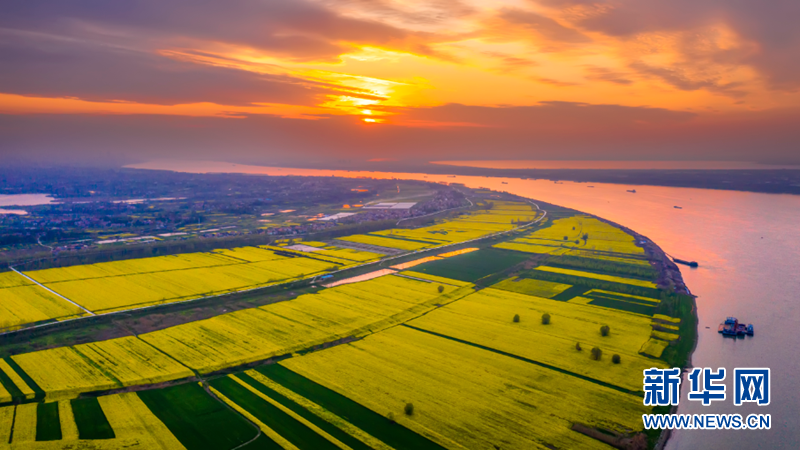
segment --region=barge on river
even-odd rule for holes
[[[753,324],[748,324],[746,325],[738,322],[738,319],[734,317],[728,317],[725,322],[720,324],[719,327],[718,332],[726,336],[736,337],[745,335],[754,336]]]

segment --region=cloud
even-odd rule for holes
[[[590,66],[586,66],[584,77],[590,80],[604,81],[620,85],[631,85],[633,82],[627,74],[610,70],[602,67]]]
[[[0,44],[0,91],[20,95],[44,97],[75,97],[92,101],[122,101],[169,105],[185,103],[210,102],[228,105],[243,105],[255,103],[276,103],[311,104],[333,87],[313,83],[288,75],[261,74],[239,69],[201,64],[173,59],[146,52],[78,40],[26,37],[5,33]]]
[[[701,68],[711,63],[730,66],[747,65],[755,68],[773,89],[795,89],[800,87],[800,31],[796,21],[800,14],[800,2],[793,0],[774,0],[767,3],[760,0],[743,0],[735,2],[724,0],[679,0],[652,2],[637,0],[601,0],[597,1],[565,0],[545,0],[548,6],[571,13],[571,20],[581,29],[631,41],[647,35],[660,36],[680,36],[683,41],[678,49],[683,59],[676,64]],[[722,29],[729,34],[716,41],[709,41],[708,36]]]
[[[538,46],[540,51],[557,51],[565,46],[591,42],[590,38],[575,29],[568,27],[549,17],[530,11],[518,8],[505,7],[500,9],[493,15],[485,20],[479,35],[492,40],[503,41],[528,41]]]
[[[3,2],[0,8],[0,27],[87,37],[105,35],[115,39],[139,40],[144,43],[158,41],[161,45],[173,43],[224,44],[250,48],[269,54],[279,55],[290,60],[334,60],[352,44],[384,45],[425,53],[431,53],[419,35],[375,21],[345,17],[326,7],[303,0],[233,0],[224,2],[177,0],[167,2],[158,0],[135,0],[120,2],[100,0],[44,0],[35,2]]]

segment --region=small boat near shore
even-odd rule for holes
[[[627,190],[627,192],[632,193],[636,193],[636,190],[634,189],[630,189],[632,190]]]
[[[746,324],[739,323],[737,318],[733,317],[728,317],[725,321],[719,325],[718,332],[724,336],[737,337],[746,335],[750,336],[754,336],[754,328],[752,324]]]
[[[676,206],[678,205],[674,206],[675,209],[684,209],[680,206]]]
[[[699,267],[699,264],[695,261],[688,261],[673,257],[673,261],[676,263],[682,264],[695,268]]]

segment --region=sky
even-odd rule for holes
[[[800,163],[800,3],[796,0],[469,0],[125,0],[10,0],[0,3],[0,159],[50,162],[133,163],[159,158],[220,160],[264,164],[384,161],[483,160],[662,160],[751,161],[772,164]]]

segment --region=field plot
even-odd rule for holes
[[[567,284],[557,283],[540,280],[514,277],[502,281],[492,286],[493,288],[530,295],[547,298],[551,298],[569,289],[571,286]]]
[[[590,272],[568,269],[564,269],[556,267],[543,266],[536,268],[536,270],[572,276],[595,279],[605,281],[649,288],[657,288],[656,284],[650,281],[639,280],[617,276],[601,274]]]
[[[49,400],[53,400],[76,397],[79,393],[144,384],[151,384],[193,376],[192,372],[148,344],[134,337],[121,338],[70,347],[63,347],[13,356],[12,358],[25,372],[46,394]]]
[[[471,283],[463,281],[442,277],[432,275],[424,273],[407,270],[402,272],[401,271],[401,275],[418,279],[427,280],[431,282],[437,282],[442,283],[448,285],[452,285],[461,287],[470,285]]]
[[[0,330],[7,331],[25,324],[51,320],[63,320],[82,316],[86,314],[83,310],[56,296],[36,285],[23,286],[0,289],[0,297],[2,301],[0,305]]]
[[[423,273],[468,282],[473,282],[484,277],[501,271],[511,267],[527,259],[527,255],[499,250],[490,248],[476,251],[440,260],[434,261],[415,267],[415,272]]]
[[[580,215],[555,220],[551,225],[537,230],[525,236],[509,242],[498,244],[497,247],[513,250],[532,253],[569,254],[589,258],[622,262],[647,266],[647,261],[643,261],[644,251],[641,247],[636,246],[634,238],[620,229],[594,218]]]
[[[442,222],[435,225],[413,229],[390,229],[367,234],[357,235],[339,238],[341,240],[410,251],[467,241],[485,236],[494,233],[513,229],[519,225],[531,222],[541,213],[528,203],[516,202],[494,202],[491,209],[477,210]]]
[[[650,337],[651,330],[650,319],[629,314],[582,305],[554,301],[490,288],[482,290],[407,323],[411,326],[470,343],[518,356],[632,391],[641,391],[642,370],[659,365],[657,361],[639,356],[639,350]],[[604,355],[599,362],[592,360],[590,350],[595,346],[600,348]],[[604,338],[599,332],[602,325],[610,325],[612,332]],[[545,312],[551,315],[551,323],[543,326],[541,318]],[[621,362],[615,365],[611,360],[611,354],[621,354]],[[517,313],[521,319],[517,324],[511,320]],[[576,343],[580,343],[583,350],[576,350]]]
[[[0,272],[0,289],[22,286],[29,286],[33,284],[29,280],[13,271],[8,272]]]
[[[180,442],[188,450],[229,450],[250,441],[257,435],[257,430],[248,423],[240,416],[212,398],[197,384],[190,383],[162,389],[142,391],[137,394],[144,404]]]
[[[318,274],[341,267],[337,263],[302,257],[280,256],[269,250],[251,247],[228,250],[220,250],[215,253],[200,253],[103,263],[30,272],[28,275],[55,291],[96,313],[103,313],[164,303],[187,300],[214,294],[219,294],[293,280]]]
[[[354,335],[366,334],[414,316],[467,293],[469,288],[444,285],[441,294],[438,290],[439,285],[400,277],[383,276],[369,281],[344,285],[301,296],[292,300],[239,311],[142,335],[141,338],[188,367],[205,373],[293,352],[312,346]]]
[[[213,380],[210,384],[215,394],[232,407],[258,425],[264,433],[283,448],[287,447],[286,443],[300,449],[336,450],[343,448],[341,441],[301,417],[277,404],[269,397],[233,376]]]
[[[543,449],[547,448],[606,449],[606,445],[569,429],[574,422],[615,430],[635,430],[641,428],[641,414],[647,412],[639,397],[623,393],[553,370],[404,327],[396,327],[356,342],[284,361],[281,365],[386,417],[391,413],[398,423],[447,448],[508,448]],[[411,402],[415,411],[410,417],[403,414],[404,404]]]
[[[354,450],[386,450],[399,449],[442,450],[441,446],[365,407],[337,393],[311,381],[277,364],[238,374],[233,378],[240,384],[308,425],[336,439]]]

